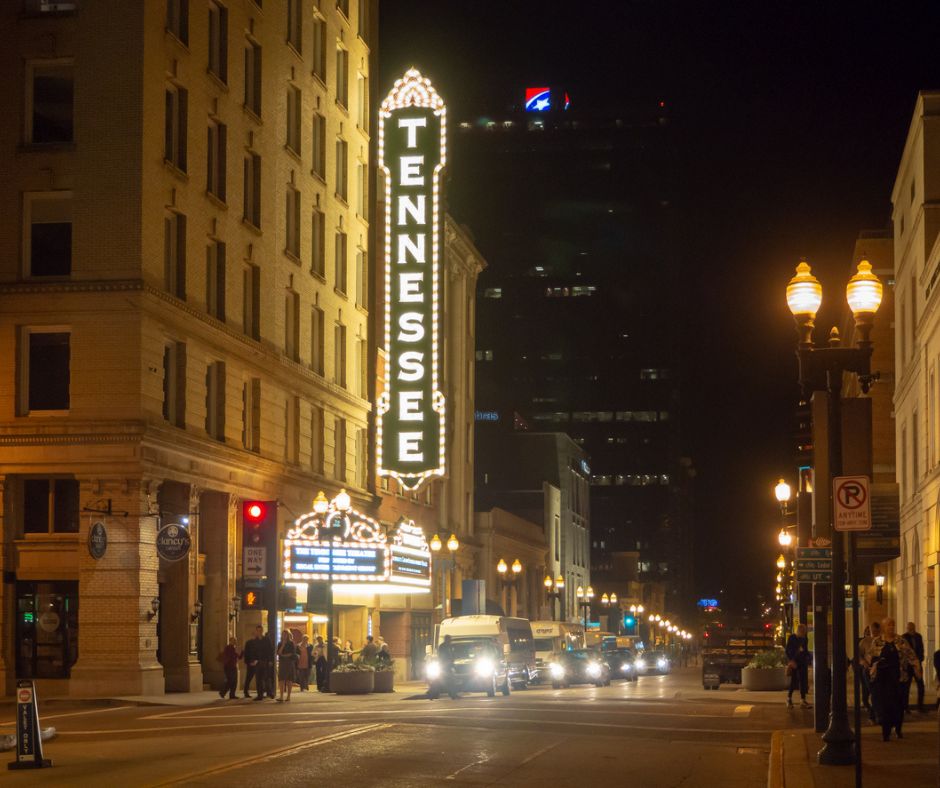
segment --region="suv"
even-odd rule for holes
[[[502,658],[495,642],[489,638],[480,638],[451,638],[450,645],[453,656],[452,668],[448,670],[436,657],[426,662],[426,674],[428,681],[428,697],[432,700],[436,699],[443,693],[449,693],[453,698],[460,692],[484,692],[490,697],[495,696],[497,689],[504,695],[510,695],[510,680],[506,663]]]

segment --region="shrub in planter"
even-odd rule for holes
[[[337,694],[367,694],[373,692],[375,672],[374,667],[358,662],[339,665],[330,672],[330,690]]]
[[[778,691],[787,689],[789,685],[789,679],[786,674],[787,657],[782,649],[773,649],[756,654],[748,665],[741,671],[742,681],[742,686],[746,689],[758,691]]]
[[[374,692],[378,692],[390,693],[394,691],[394,677],[395,673],[394,660],[382,661],[374,659],[363,662],[375,670],[374,681]]]

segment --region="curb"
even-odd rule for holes
[[[768,774],[767,784],[768,788],[785,788],[784,749],[784,730],[775,730],[771,737],[771,747],[769,759]]]

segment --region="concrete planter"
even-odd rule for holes
[[[394,691],[394,672],[390,670],[388,671],[376,671],[374,674],[374,692],[379,693],[390,693]]]
[[[370,694],[373,690],[375,673],[371,671],[353,671],[351,672],[331,672],[329,677],[330,685],[330,691],[340,695],[363,694]]]
[[[742,688],[755,691],[776,691],[787,690],[789,683],[785,667],[773,668],[752,668],[746,667],[741,670]]]

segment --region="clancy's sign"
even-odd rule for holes
[[[395,85],[379,109],[379,163],[385,178],[385,346],[388,356],[384,388],[377,402],[377,462],[379,475],[397,478],[405,489],[415,489],[430,476],[445,474],[445,401],[440,389],[440,242],[441,232],[440,197],[441,173],[446,163],[445,150],[446,114],[444,102],[431,85],[416,69],[410,69]]]

